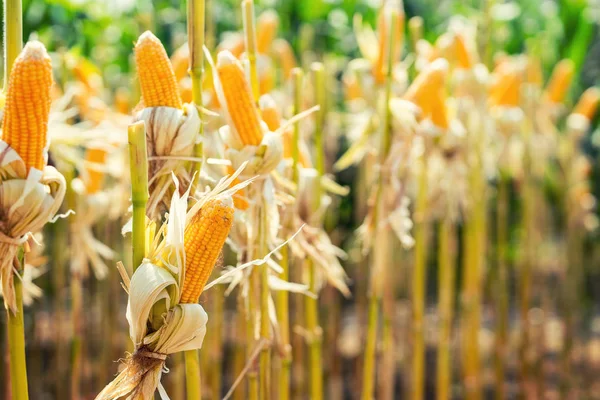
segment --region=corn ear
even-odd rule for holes
[[[47,135],[49,114],[51,102],[52,74],[51,60],[43,44],[37,41],[30,41],[24,48],[15,61],[9,80],[4,114],[2,139],[17,152],[24,162],[28,170],[33,167],[41,171],[45,164],[45,151],[47,143]]]

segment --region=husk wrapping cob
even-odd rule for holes
[[[31,232],[37,232],[54,217],[62,202],[66,189],[65,179],[54,167],[46,166],[47,152],[46,134],[50,104],[50,91],[52,83],[52,70],[49,57],[41,42],[33,41],[27,44],[15,62],[9,83],[0,146],[0,200],[2,211],[2,217],[0,229],[0,254],[4,254],[0,262],[0,271],[2,282],[5,306],[14,313],[16,308],[13,286],[13,270],[19,246],[26,242]]]
[[[147,228],[150,250],[131,278],[131,282],[124,280],[129,293],[127,317],[130,327],[129,333],[136,350],[124,361],[125,367],[113,381],[98,395],[97,400],[122,398],[135,399],[152,399],[157,388],[163,399],[169,398],[160,382],[167,356],[173,353],[201,348],[206,331],[207,315],[202,306],[195,303],[211,271],[233,221],[230,193],[211,193],[197,203],[187,212],[189,189],[181,196],[177,182],[171,201],[168,219],[157,232],[153,222]],[[190,239],[198,247],[185,247]]]
[[[191,175],[188,160],[194,158],[194,147],[200,139],[199,133],[201,122],[196,105],[182,103],[173,68],[161,43],[151,32],[147,31],[140,36],[135,48],[136,60],[142,93],[142,103],[144,107],[135,117],[136,121],[145,120],[149,163],[149,177],[150,197],[148,201],[147,214],[153,219],[159,219],[161,214],[168,206],[171,171],[177,176],[181,183],[181,189],[185,190],[191,182]]]

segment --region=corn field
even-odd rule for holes
[[[0,95],[0,285],[5,311],[0,319],[0,399],[28,400],[373,399],[499,399],[600,399],[600,216],[596,200],[600,193],[600,131],[596,114],[600,100],[600,3],[595,0],[163,0],[81,1],[3,0],[3,89]]]

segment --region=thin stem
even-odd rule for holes
[[[375,351],[377,332],[377,322],[379,310],[379,298],[372,294],[369,296],[368,317],[368,322],[366,342],[365,346],[364,373],[363,379],[362,400],[370,400],[373,398],[375,359]]]
[[[290,337],[289,314],[289,300],[287,291],[282,290],[277,293],[277,318],[280,330],[281,349],[282,353],[280,356],[281,360],[281,368],[278,383],[279,387],[278,392],[278,398],[281,400],[289,400],[290,396],[290,377],[292,356],[291,352]],[[290,259],[289,248],[286,246],[281,249],[281,253],[282,259],[280,263],[282,270],[279,277],[285,281],[289,281],[289,265]]]
[[[393,324],[394,320],[394,281],[391,279],[386,279],[384,283],[384,291],[382,301],[382,355],[380,364],[381,368],[381,379],[379,385],[379,394],[378,399],[387,400],[392,400],[394,397],[394,392],[396,368],[396,356],[394,340],[394,328]]]
[[[255,268],[251,271],[248,294],[248,312],[246,317],[247,327],[247,332],[246,355],[248,360],[251,355],[251,352],[256,342],[255,333],[255,329],[256,315],[258,314],[259,310],[257,306],[256,291],[258,284],[258,269]],[[257,400],[259,397],[259,389],[258,374],[256,362],[253,362],[251,369],[247,372],[248,382],[248,400]]]
[[[26,362],[24,324],[23,301],[23,283],[20,276],[24,262],[24,254],[21,248],[18,263],[18,271],[13,275],[14,283],[15,299],[18,311],[14,314],[7,308],[7,321],[9,356],[9,372],[11,383],[12,396],[13,400],[29,400]]]
[[[534,208],[537,207],[535,200],[535,190],[532,178],[529,173],[525,178],[522,197],[523,217],[522,239],[523,247],[523,257],[521,267],[521,281],[519,287],[519,295],[520,299],[519,310],[521,329],[521,339],[519,345],[519,351],[521,382],[525,396],[529,391],[531,375],[530,342],[530,330],[528,316],[530,306],[532,270],[533,264],[533,237],[535,228],[534,213]]]
[[[471,212],[466,221],[464,231],[465,238],[463,242],[465,247],[463,290],[463,342],[463,355],[465,388],[466,392],[465,399],[482,399],[481,386],[480,355],[478,337],[480,331],[482,270],[485,257],[486,227],[486,212],[485,178],[481,171],[481,157],[480,150],[476,148],[477,153],[475,161],[471,168],[470,181],[471,192],[478,194],[474,202]]]
[[[246,56],[249,62],[251,87],[254,98],[257,103],[260,95],[259,90],[259,85],[257,65],[257,57],[255,20],[254,5],[253,0],[243,0],[242,4],[243,20],[245,39]]]
[[[244,300],[241,294],[238,294],[237,299],[237,312],[235,315],[235,338],[234,347],[233,366],[234,376],[240,376],[245,366],[246,353],[245,353],[247,340],[245,336],[245,328],[244,324],[246,321],[246,315],[247,313]],[[246,387],[243,385],[239,385],[235,390],[233,394],[233,400],[241,400],[246,399]]]
[[[7,322],[9,354],[10,365],[9,369],[13,400],[25,400],[29,398],[28,391],[24,329],[23,298],[23,284],[19,275],[24,264],[24,252],[20,250],[17,272],[13,275],[14,283],[15,298],[17,309],[16,315],[7,309]],[[14,61],[22,50],[22,0],[4,0],[4,31],[5,45],[4,90],[8,89],[8,82]]]
[[[82,364],[83,358],[82,354],[83,348],[83,290],[83,286],[82,277],[80,271],[72,271],[71,278],[71,319],[73,334],[71,344],[71,399],[76,400],[81,399],[81,387],[80,389]]]
[[[500,176],[498,187],[497,210],[497,244],[496,248],[497,254],[497,291],[496,295],[497,301],[497,316],[495,346],[495,371],[496,399],[500,400],[506,398],[505,383],[505,367],[507,359],[508,333],[508,303],[507,282],[508,278],[507,255],[508,231],[508,178]]]
[[[213,327],[210,333],[210,355],[209,360],[210,364],[209,368],[210,376],[211,395],[213,399],[221,399],[222,372],[223,352],[223,345],[224,301],[224,296],[225,286],[215,287],[215,291],[211,299],[212,303],[212,315]]]
[[[424,399],[425,346],[424,337],[424,322],[426,279],[427,247],[427,225],[425,216],[427,204],[427,160],[424,153],[420,163],[420,171],[417,196],[414,216],[415,222],[414,237],[415,241],[414,252],[415,257],[412,284],[413,296],[413,333],[412,384],[412,400]]]
[[[326,112],[326,88],[325,69],[323,64],[319,62],[316,62],[312,64],[311,68],[313,76],[313,87],[315,92],[316,104],[320,107],[315,116],[315,133],[314,137],[315,159],[315,168],[320,176],[325,175],[325,151],[323,138]],[[318,195],[320,198],[320,193]]]
[[[202,85],[204,73],[204,53],[203,49],[205,42],[205,0],[188,0],[188,8],[187,12],[188,24],[188,40],[190,56],[190,67],[189,72],[192,82],[192,96],[194,104],[197,106],[200,118],[202,121],[202,109],[203,105],[202,96]],[[201,158],[203,155],[203,146],[201,140],[195,146],[194,150],[195,156]],[[199,176],[202,167],[202,163],[194,163]],[[204,131],[204,124],[201,123],[199,135],[203,135]]]
[[[184,352],[185,362],[186,386],[187,400],[197,400],[201,399],[201,384],[200,365],[199,350],[190,350]]]
[[[204,53],[203,49],[205,40],[205,0],[188,0],[187,21],[188,19],[188,41],[190,56],[190,67],[189,72],[192,82],[192,95],[194,104],[197,106],[200,119],[202,119],[202,83],[204,72]],[[201,382],[200,363],[198,350],[185,351],[186,379],[187,399],[191,400],[196,399],[202,399]],[[203,157],[203,148],[202,141],[198,141],[194,148],[195,157]],[[202,167],[202,163],[194,163],[199,176]],[[199,134],[203,135],[203,125],[201,122]]]
[[[363,384],[361,400],[372,400],[375,384],[375,367],[377,332],[378,318],[382,292],[382,283],[387,272],[387,263],[391,248],[387,244],[387,225],[382,223],[380,219],[387,213],[383,192],[386,178],[383,168],[387,160],[391,145],[392,133],[390,104],[392,89],[393,51],[395,44],[396,37],[394,33],[398,10],[392,9],[389,14],[390,37],[388,42],[389,46],[387,50],[388,58],[382,115],[384,122],[380,137],[379,158],[379,165],[381,169],[377,183],[376,204],[374,219],[376,223],[376,234],[384,234],[385,240],[374,240],[374,259],[375,268],[371,269],[368,312],[367,341],[365,347],[363,371]]]
[[[301,112],[302,106],[303,76],[303,72],[301,68],[294,68],[291,73],[294,90],[294,114]],[[294,124],[293,136],[292,157],[293,163],[292,167],[293,181],[297,184],[299,180],[299,152],[300,130],[300,124],[298,120]]]
[[[145,251],[146,245],[145,241],[146,237],[145,229],[146,225],[146,205],[149,197],[148,190],[148,169],[145,126],[143,121],[139,121],[129,126],[128,131],[128,136],[130,159],[130,166],[132,190],[132,201],[133,209],[132,232],[133,262],[133,271],[135,271],[141,264],[145,256]]]
[[[260,268],[260,337],[266,343],[271,343],[270,332],[269,304],[270,294],[268,282],[269,267],[266,263],[258,267]],[[270,374],[271,370],[270,355],[270,345],[265,345],[261,351],[260,360],[260,399],[270,399]],[[264,257],[268,252],[267,244],[268,218],[266,210],[266,205],[263,204],[259,211],[260,224],[259,229],[259,257]]]
[[[4,90],[6,91],[8,87],[8,83],[13,64],[21,51],[23,46],[22,31],[23,20],[22,17],[22,0],[4,0],[4,37],[5,41],[4,58]]]
[[[452,371],[451,360],[451,340],[454,300],[455,259],[454,244],[454,229],[452,220],[445,216],[440,223],[438,233],[438,243],[439,305],[440,323],[438,347],[437,368],[437,400],[447,400],[451,398]]]
[[[310,398],[316,400],[322,399],[323,391],[322,351],[321,347],[322,343],[322,329],[320,326],[318,318],[318,299],[313,297],[305,296],[306,327],[309,334],[308,340],[309,350],[309,363],[310,385]],[[307,260],[307,265],[309,277],[309,290],[314,293],[316,292],[316,274],[314,262],[311,260]]]
[[[310,399],[320,400],[323,395],[322,340],[322,329],[319,322],[318,298],[314,298],[305,296],[306,327],[309,333],[308,343],[309,349]],[[312,68],[314,81],[313,82],[316,93],[316,99],[320,109],[317,113],[316,117],[315,132],[316,167],[320,179],[324,173],[324,160],[323,137],[325,114],[324,110],[325,102],[324,71],[324,66],[320,63],[313,63]],[[306,264],[308,271],[308,285],[311,292],[317,294],[316,281],[316,265],[312,260],[308,260]],[[313,190],[312,212],[317,212],[320,207],[322,192],[319,179]],[[298,152],[298,143],[295,139],[295,152]]]
[[[193,101],[196,105],[201,107],[203,105],[202,98],[202,82],[204,71],[204,55],[203,48],[205,40],[205,0],[188,0],[188,8],[187,12],[188,24],[188,41],[190,56],[190,65],[189,74],[192,80],[192,95]]]

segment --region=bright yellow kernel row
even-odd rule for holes
[[[48,123],[51,101],[52,73],[51,59],[42,43],[35,41],[28,43],[15,61],[9,80],[3,124],[3,133],[2,139],[16,151],[23,160],[27,168],[44,169],[44,147],[46,147]]]
[[[98,171],[98,166],[105,164],[107,153],[105,149],[95,148],[88,148],[85,154],[85,162],[96,164],[93,166],[88,166],[86,170],[86,176],[84,181],[87,193],[91,194],[96,193],[101,189],[104,176],[104,172]]]
[[[157,107],[161,106],[177,108],[182,108],[182,103],[177,83],[172,65],[162,44],[159,39],[150,32],[146,30],[139,38],[135,46],[135,55],[137,71],[142,95],[142,99],[145,107]]]
[[[181,299],[180,303],[197,303],[217,260],[233,223],[234,209],[220,200],[210,200],[197,214],[186,228],[184,241],[186,258],[186,268]]]
[[[254,101],[249,83],[243,70],[239,64],[234,60],[230,53],[220,53],[217,68],[225,99],[227,105],[227,109],[235,129],[244,145],[252,145],[256,146],[261,143],[263,136],[258,109]]]

